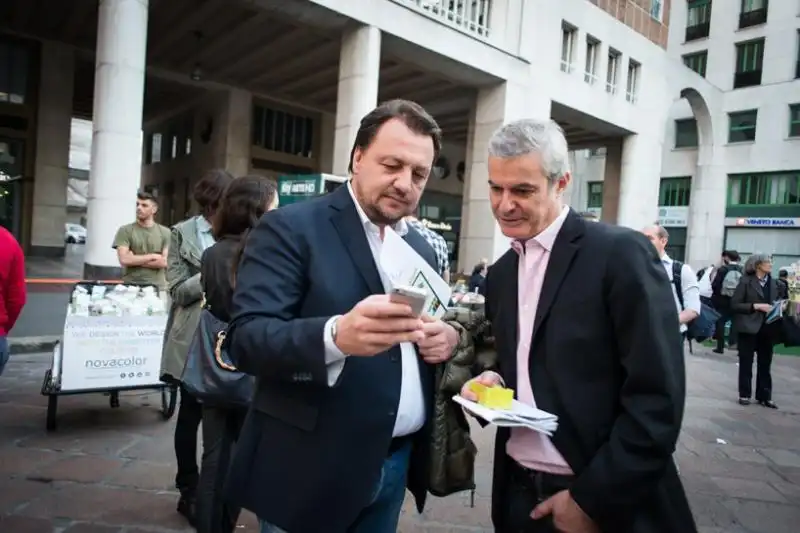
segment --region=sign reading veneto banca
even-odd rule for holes
[[[800,218],[795,218],[787,217],[783,218],[773,217],[730,217],[725,220],[725,226],[748,227],[766,227],[789,228],[800,227]]]

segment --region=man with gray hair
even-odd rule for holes
[[[681,344],[675,330],[679,327],[665,270],[650,243],[637,231],[600,222],[588,222],[564,204],[563,195],[570,182],[567,142],[560,127],[554,121],[527,119],[503,125],[490,139],[488,165],[491,210],[504,235],[512,239],[512,247],[487,271],[485,313],[492,324],[498,361],[495,372],[485,372],[461,389],[463,397],[476,399],[469,386],[475,382],[490,386],[503,384],[515,390],[518,401],[558,415],[559,427],[552,437],[523,428],[497,428],[492,501],[492,518],[496,531],[548,533],[694,533],[698,532],[672,457],[681,427],[685,398],[685,372]]]
[[[680,331],[682,335],[687,332],[688,324],[697,318],[701,311],[700,287],[695,273],[691,267],[687,264],[675,261],[665,252],[669,239],[669,234],[666,228],[657,223],[644,228],[642,232],[652,243],[658,254],[672,286],[674,306],[679,315]]]

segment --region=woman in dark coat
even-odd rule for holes
[[[779,296],[776,282],[771,275],[772,264],[770,256],[763,254],[753,254],[747,261],[743,275],[731,300],[731,309],[734,314],[734,326],[738,334],[739,380],[739,404],[749,405],[752,389],[752,367],[755,354],[757,367],[755,399],[758,403],[768,408],[777,409],[777,405],[772,400],[772,388],[771,367],[773,356],[773,327],[766,323],[766,318]]]
[[[235,281],[235,273],[247,235],[266,211],[277,207],[277,192],[273,180],[259,176],[245,176],[233,180],[224,193],[212,225],[216,243],[204,252],[201,263],[201,283],[205,297],[205,308],[220,320],[226,323],[230,321],[230,307]],[[203,403],[202,408],[203,453],[196,505],[197,533],[233,533],[240,509],[226,503],[223,498],[223,488],[233,447],[238,438],[239,432],[246,413],[246,406],[234,404],[216,404]]]

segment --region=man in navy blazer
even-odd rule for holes
[[[409,306],[389,301],[390,282],[377,266],[384,233],[391,226],[434,268],[436,255],[425,239],[403,221],[416,207],[441,146],[441,131],[432,117],[414,102],[395,100],[380,105],[362,119],[351,154],[350,182],[328,195],[266,213],[248,239],[239,269],[233,303],[233,317],[227,337],[231,356],[241,370],[257,377],[256,391],[237,446],[228,482],[231,499],[260,517],[262,532],[317,533],[395,533],[407,485],[422,510],[427,487],[429,435],[433,398],[433,365],[449,359],[459,339],[452,325],[428,317],[414,318]]]

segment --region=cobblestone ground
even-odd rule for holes
[[[110,410],[107,397],[96,395],[61,398],[58,431],[47,434],[44,428],[46,399],[38,394],[48,359],[43,355],[14,356],[0,382],[0,533],[173,533],[190,531],[174,509],[177,496],[173,489],[172,422],[163,422],[157,410],[161,402],[157,394],[123,394],[120,409]],[[777,358],[774,365],[775,399],[782,409],[774,412],[758,406],[740,407],[735,402],[736,365],[733,356],[716,356],[704,351],[688,357],[689,397],[684,430],[677,457],[702,533],[797,533],[800,522],[800,358]],[[421,516],[407,503],[399,530],[404,533],[421,532],[437,533],[491,531],[489,518],[492,430],[475,430],[480,451],[474,509],[467,495],[433,500]],[[239,532],[256,532],[253,515],[243,515]]]

